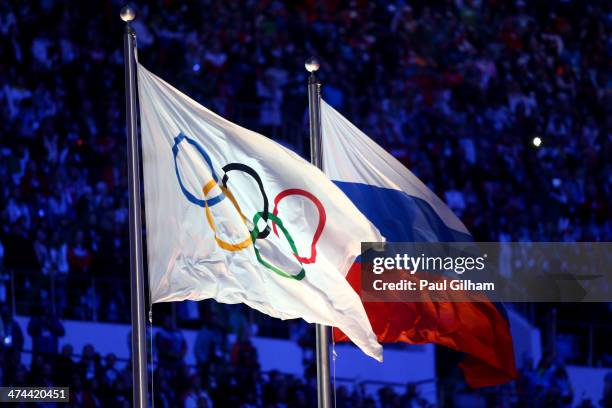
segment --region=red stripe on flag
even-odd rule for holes
[[[474,388],[498,385],[517,378],[511,334],[508,322],[492,302],[364,302],[364,307],[379,342],[405,342],[411,344],[421,344],[432,343],[444,346],[468,355],[460,364],[468,385]],[[354,263],[346,278],[356,292],[360,294],[361,280],[360,263]],[[348,337],[338,329],[333,328],[334,341],[348,341]]]

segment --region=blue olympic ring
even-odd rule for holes
[[[216,205],[225,198],[225,194],[222,193],[208,200],[203,200],[198,198],[188,191],[181,179],[178,167],[177,157],[179,150],[179,144],[183,141],[185,141],[197,149],[208,165],[209,167],[214,181],[218,184],[219,179],[214,170],[211,159],[204,149],[198,143],[181,132],[174,140],[175,142],[172,148],[174,159],[175,170],[178,182],[181,189],[186,198],[191,202],[201,207],[205,208],[206,206],[210,207]]]

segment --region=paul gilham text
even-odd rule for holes
[[[419,282],[402,279],[396,282],[385,282],[382,280],[373,280],[373,289],[377,291],[414,291],[418,290],[439,291],[444,291],[448,290],[457,291],[495,291],[495,283],[491,282],[473,282],[470,280],[446,280],[431,282],[425,279],[418,280]]]

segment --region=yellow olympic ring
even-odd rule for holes
[[[214,221],[212,214],[206,200],[204,200],[207,221],[214,234],[214,239],[221,248],[230,251],[238,251],[246,248],[253,244],[253,241],[250,235],[246,239],[241,242],[234,244],[224,241],[217,237]],[[246,218],[243,214],[233,194],[226,188],[222,186],[219,186],[222,191],[231,201],[245,224],[246,226]],[[216,180],[210,180],[203,188],[204,197],[217,185]]]

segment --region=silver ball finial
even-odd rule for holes
[[[121,19],[125,22],[128,23],[134,20],[136,16],[136,13],[134,8],[129,4],[127,4],[121,9],[120,14]]]
[[[314,57],[311,57],[307,59],[305,63],[305,67],[308,72],[312,73],[316,72],[320,68],[320,64],[318,60]]]

